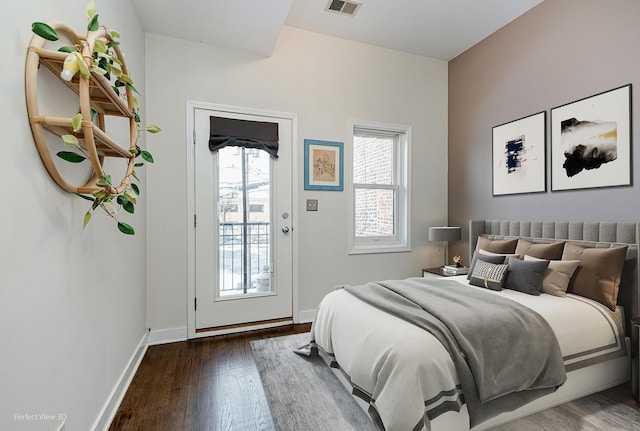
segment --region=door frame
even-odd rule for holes
[[[195,277],[196,273],[195,256],[195,182],[195,109],[213,110],[235,114],[242,114],[290,120],[292,125],[291,134],[291,140],[292,144],[291,153],[292,218],[291,222],[292,258],[291,266],[292,272],[292,305],[293,323],[299,323],[298,260],[298,237],[297,233],[298,217],[298,165],[297,114],[293,113],[211,103],[191,100],[186,100],[186,124],[187,196],[187,324],[188,333],[186,338],[190,339],[285,325],[289,322],[266,324],[258,324],[215,331],[197,332],[195,302],[196,294]]]

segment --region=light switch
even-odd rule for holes
[[[316,199],[307,199],[306,202],[306,210],[309,211],[318,211],[318,200]]]

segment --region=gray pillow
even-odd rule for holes
[[[510,259],[508,266],[509,270],[504,287],[507,289],[511,289],[532,295],[539,296],[541,291],[543,278],[546,270],[549,264],[549,260],[531,261],[524,261],[516,259]]]
[[[467,277],[468,280],[470,280],[475,266],[477,261],[480,260],[487,262],[496,264],[500,264],[504,263],[505,257],[504,255],[485,255],[478,252],[480,251],[474,251],[472,259]]]

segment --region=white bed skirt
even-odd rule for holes
[[[567,381],[554,393],[537,399],[530,403],[514,411],[503,413],[473,428],[473,431],[489,430],[495,427],[538,412],[606,389],[614,387],[629,381],[631,372],[630,339],[625,337],[627,355],[615,358],[573,371],[567,373]],[[431,431],[470,431],[466,405],[462,405],[460,412],[448,412],[441,415],[431,422]],[[333,373],[351,394],[352,389],[351,385],[339,369],[332,368]],[[368,413],[369,405],[357,396],[352,396],[364,411]]]

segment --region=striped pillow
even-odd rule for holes
[[[495,264],[479,260],[478,260],[473,270],[470,280],[470,284],[477,286],[499,291],[502,290],[508,269],[508,265],[502,264]]]

